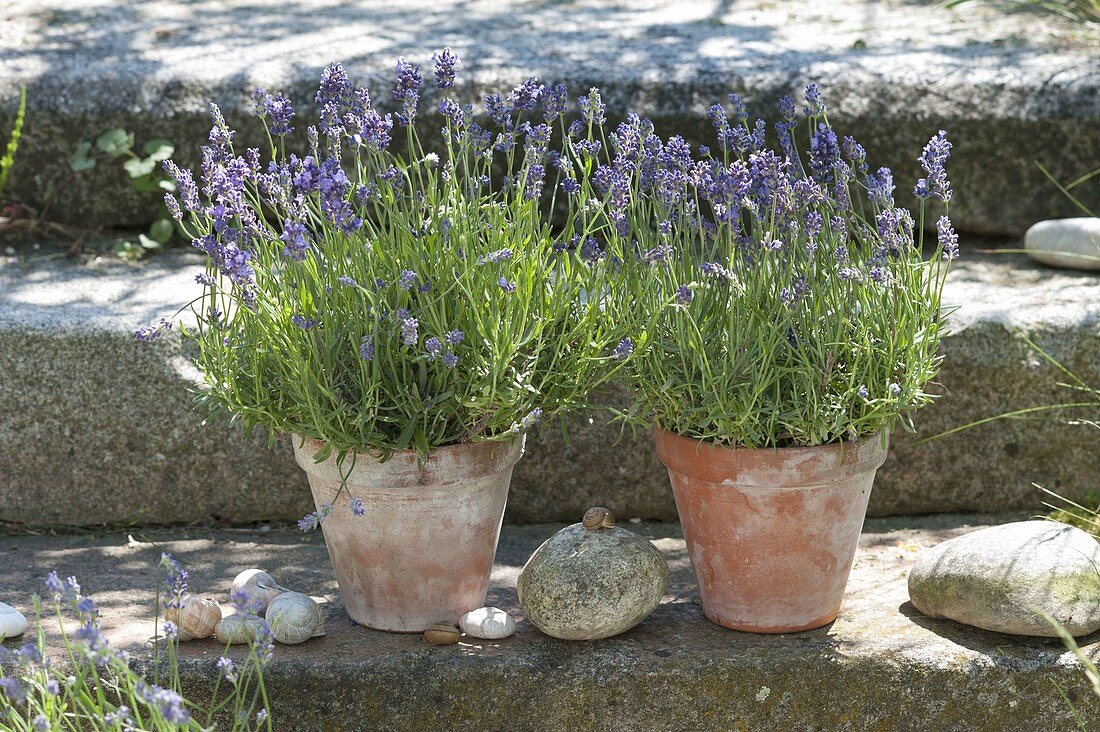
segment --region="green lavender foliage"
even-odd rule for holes
[[[244,183],[244,202],[227,224],[250,229],[247,270],[224,264],[239,253],[218,236],[216,218],[187,203],[190,187],[183,184],[182,228],[211,255],[208,283],[193,309],[198,325],[185,331],[197,344],[206,383],[197,401],[215,414],[226,412],[247,425],[319,439],[338,453],[366,451],[383,455],[408,448],[423,454],[440,445],[512,438],[541,418],[586,407],[591,393],[610,381],[623,365],[613,352],[624,336],[637,330],[635,316],[610,317],[597,294],[611,289],[622,252],[588,260],[560,244],[607,227],[604,219],[571,215],[565,230],[553,228],[539,205],[553,207],[553,192],[540,197],[546,142],[525,148],[517,130],[542,122],[542,111],[517,109],[496,140],[513,143],[495,157],[468,113],[436,116],[443,129],[442,155],[426,154],[415,125],[393,126],[394,145],[366,142],[343,131],[314,137],[308,164],[346,175],[350,185],[338,201],[317,190],[297,200],[258,185],[255,176]],[[291,157],[283,134],[271,134],[270,158],[291,177],[307,169],[302,157]],[[353,206],[358,226],[335,220],[325,207]],[[214,136],[226,141],[222,158],[234,160],[231,130]],[[222,174],[216,160],[203,171],[204,179]]]
[[[911,427],[910,414],[935,399],[926,387],[937,373],[941,358],[937,351],[945,330],[940,297],[953,252],[938,245],[927,260],[923,254],[925,213],[923,203],[917,221],[918,241],[913,243],[913,220],[887,204],[866,201],[867,179],[857,174],[840,194],[832,187],[789,217],[777,209],[754,210],[751,203],[732,217],[713,217],[713,225],[679,221],[668,239],[641,223],[636,228],[643,249],[669,245],[672,253],[661,265],[631,267],[633,308],[660,313],[655,326],[632,360],[630,383],[638,397],[628,418],[701,440],[752,448],[819,445]],[[638,219],[660,221],[678,215],[652,199],[636,210]],[[718,161],[721,168],[742,171],[748,156],[726,150]],[[692,193],[695,208],[712,212],[700,188]],[[905,242],[885,259],[880,254],[890,238]],[[823,114],[810,114],[810,132],[828,123]],[[819,214],[820,232],[811,231],[806,217]],[[877,219],[885,212],[891,218],[884,235]],[[791,159],[792,176],[803,164]],[[744,135],[753,131],[745,118]],[[852,207],[840,203],[850,196]]]

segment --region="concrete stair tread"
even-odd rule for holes
[[[807,633],[767,636],[730,632],[703,619],[678,524],[626,524],[656,543],[671,563],[671,582],[663,604],[643,624],[621,636],[596,642],[572,643],[548,638],[523,621],[514,637],[496,642],[465,639],[456,647],[426,648],[418,636],[380,633],[358,627],[344,614],[321,537],[274,529],[269,531],[193,529],[83,535],[0,535],[2,599],[26,612],[44,574],[55,567],[62,576],[74,574],[101,609],[103,626],[113,645],[129,649],[142,662],[150,657],[151,617],[160,551],[169,551],[191,571],[191,590],[224,601],[232,576],[248,566],[266,567],[281,583],[324,600],[328,635],[296,647],[278,646],[266,679],[279,729],[311,730],[408,729],[781,729],[786,730],[1071,729],[1071,713],[1053,684],[1064,690],[1087,720],[1100,713],[1100,701],[1089,695],[1083,673],[1058,641],[1004,636],[922,616],[907,602],[905,578],[920,549],[980,526],[1021,518],[1018,514],[868,520],[840,616],[828,627]],[[514,589],[516,576],[531,552],[561,525],[534,525],[504,528],[488,602],[521,616]],[[207,693],[222,646],[213,640],[185,643],[181,656],[184,685],[199,700]],[[1097,637],[1082,639],[1086,654],[1100,656]]]
[[[458,93],[471,100],[517,83],[528,75],[569,84],[575,95],[594,85],[603,87],[613,113],[635,108],[698,142],[711,142],[705,108],[734,89],[749,98],[755,113],[772,110],[779,97],[813,80],[827,85],[832,118],[867,146],[875,163],[895,166],[900,192],[913,185],[918,149],[941,126],[956,135],[956,200],[952,206],[960,229],[1011,233],[1052,212],[1073,210],[1032,164],[1039,159],[1061,179],[1075,179],[1100,152],[1100,62],[1095,31],[1050,15],[1008,14],[974,3],[947,12],[933,2],[850,0],[813,5],[779,4],[762,0],[733,3],[648,0],[503,3],[495,0],[424,2],[396,5],[309,0],[261,10],[249,0],[183,0],[110,6],[85,0],[62,0],[45,9],[28,2],[7,12],[0,36],[0,130],[13,117],[19,86],[29,87],[29,119],[15,189],[35,203],[51,179],[66,180],[53,211],[77,222],[116,225],[148,222],[156,198],[134,196],[118,167],[103,165],[91,173],[70,179],[65,168],[74,143],[120,125],[136,133],[139,143],[157,136],[173,140],[183,160],[194,160],[204,137],[206,103],[217,100],[235,124],[242,124],[254,86],[288,90],[304,112],[324,64],[342,59],[354,79],[371,84],[375,102],[387,105],[394,57],[402,55],[424,64],[432,51],[451,44],[464,58]],[[262,136],[253,128],[239,138],[258,145]]]

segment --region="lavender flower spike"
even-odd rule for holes
[[[950,260],[958,258],[959,254],[958,236],[955,232],[951,223],[946,215],[940,217],[937,223],[938,242],[943,251],[943,258]]]
[[[457,68],[461,68],[458,56],[448,47],[432,56],[437,88],[441,90],[453,88]]]
[[[914,192],[915,196],[922,199],[934,197],[945,203],[950,201],[952,194],[952,188],[947,176],[945,166],[953,146],[947,139],[945,131],[941,130],[929,142],[922,151],[919,161],[927,176],[918,180]]]

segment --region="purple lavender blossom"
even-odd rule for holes
[[[952,194],[952,188],[946,172],[945,166],[953,146],[947,139],[945,131],[940,130],[929,142],[924,148],[918,162],[926,173],[926,177],[918,180],[914,190],[914,196],[923,199],[934,197],[945,203],[950,201]]]
[[[867,399],[869,395],[869,390],[865,385],[861,385],[857,390],[857,395],[863,399]]]
[[[415,285],[417,277],[417,273],[410,270],[403,270],[398,279],[398,286],[403,290],[411,290]]]
[[[232,684],[235,684],[237,680],[237,674],[235,665],[232,660],[223,656],[219,658],[216,664],[216,669],[222,678]]]
[[[294,325],[304,331],[309,331],[318,325],[318,319],[309,319],[299,314],[297,314],[292,316],[291,320]]]
[[[0,691],[6,696],[13,706],[19,706],[25,703],[26,699],[26,692],[24,688],[15,678],[5,677],[0,677]]]
[[[675,296],[677,303],[684,308],[690,305],[694,296],[693,292],[688,285],[682,285],[677,288]]]
[[[597,127],[602,126],[606,121],[606,107],[597,88],[591,88],[587,96],[578,99],[578,107],[581,119],[584,124]]]
[[[432,59],[434,66],[434,72],[437,88],[441,90],[449,89],[453,87],[457,69],[460,68],[460,62],[458,56],[448,47],[433,55]]]
[[[868,174],[867,178],[868,192],[868,198],[871,203],[882,208],[892,208],[894,204],[893,193],[895,189],[892,172],[888,167],[880,167],[876,174]]]
[[[430,360],[435,360],[441,356],[443,349],[441,341],[435,337],[429,337],[424,342],[424,348],[428,355]]]
[[[284,136],[293,132],[293,128],[290,124],[290,120],[296,115],[290,99],[279,93],[272,95],[261,89],[256,89],[252,97],[256,100],[256,115],[267,124],[270,134],[278,136]]]
[[[634,352],[634,345],[632,339],[628,338],[623,338],[613,351],[612,357],[617,360],[625,360]]]
[[[198,188],[195,182],[191,171],[181,169],[171,160],[165,160],[162,164],[163,170],[174,179],[183,206],[187,211],[198,212],[202,208],[199,198]]]
[[[176,221],[182,221],[183,216],[179,201],[173,193],[164,193],[164,199],[165,205],[171,218]]]
[[[403,57],[396,60],[396,81],[393,96],[395,100],[403,102],[403,112],[397,115],[398,121],[405,126],[413,123],[416,113],[416,106],[419,100],[419,94],[423,81],[420,68],[409,63]]]
[[[836,134],[825,123],[819,123],[818,127],[811,140],[810,151],[810,169],[816,179],[823,184],[835,180],[835,167],[840,158],[841,153]]]
[[[174,724],[188,724],[191,719],[191,713],[186,707],[183,698],[178,694],[170,690],[153,685],[149,685],[143,681],[139,681],[136,687],[137,696],[152,708],[156,710],[165,721]]]
[[[354,516],[361,517],[366,513],[366,509],[363,500],[360,498],[352,498],[349,502],[349,507]]]
[[[543,93],[541,99],[543,111],[544,119],[547,123],[551,123],[562,117],[568,106],[568,88],[563,84],[556,84],[556,85],[544,87]]]
[[[545,169],[543,165],[539,164],[530,165],[527,176],[524,195],[529,200],[536,200],[541,196],[545,175]]]
[[[187,592],[189,575],[186,569],[168,553],[162,553],[159,565],[167,571],[162,584],[163,597],[162,602],[165,608],[180,608],[182,604],[182,598]]]
[[[315,100],[318,104],[325,105],[331,102],[346,102],[351,98],[352,88],[348,75],[340,63],[333,62],[322,71],[319,89],[315,96]]]
[[[46,589],[50,594],[54,602],[59,602],[66,591],[66,586],[58,576],[56,569],[49,573],[44,581],[44,585]]]
[[[32,723],[33,727],[36,732],[48,732],[52,726],[48,718],[44,714],[39,714],[33,719]]]
[[[888,388],[892,396],[896,397],[900,395],[902,390],[899,384],[895,383],[890,383]]]
[[[419,339],[418,328],[419,330],[419,324],[417,319],[410,317],[404,317],[401,321],[402,342],[408,346],[416,346]]]
[[[508,98],[513,108],[518,111],[530,111],[536,109],[544,91],[544,86],[538,81],[537,77],[531,77],[518,86],[513,89]]]
[[[361,339],[359,350],[359,354],[362,359],[366,361],[373,361],[375,357],[375,344],[373,335],[368,334],[363,336]]]
[[[453,329],[444,336],[444,340],[451,346],[456,346],[462,342],[464,338],[464,334],[463,331],[457,329]]]
[[[513,423],[511,430],[513,433],[517,433],[529,430],[541,421],[543,413],[541,408],[536,407],[526,415],[518,422]]]
[[[504,248],[479,256],[476,261],[476,265],[484,265],[490,263],[499,263],[503,261],[511,259],[513,255],[513,251],[509,248]]]
[[[158,324],[145,326],[135,331],[135,339],[141,342],[150,343],[158,340],[163,333],[172,329],[172,323],[165,318],[161,318]]]
[[[283,251],[283,256],[294,261],[305,261],[311,245],[306,226],[300,222],[286,221],[280,238],[285,244]]]
[[[506,277],[502,275],[498,279],[498,285],[505,293],[513,293],[516,291],[517,287],[516,283],[507,279]]]
[[[343,276],[338,277],[338,282],[343,285],[347,287],[358,287],[357,281],[353,278],[344,274]]]
[[[299,530],[305,533],[316,529],[321,526],[323,522],[331,512],[331,504],[325,503],[317,510],[306,515],[297,521]]]
[[[805,89],[805,96],[808,106],[804,108],[804,114],[808,117],[814,117],[824,115],[828,109],[821,97],[820,89],[816,83],[809,83]]]
[[[943,258],[949,260],[958,259],[959,253],[958,236],[955,232],[951,223],[948,217],[945,215],[938,218],[937,225],[938,242],[943,251]]]
[[[452,369],[458,364],[458,358],[453,352],[449,351],[443,355],[442,360],[443,363],[447,368]]]

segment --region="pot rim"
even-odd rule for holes
[[[654,431],[659,459],[670,470],[695,479],[720,485],[771,488],[812,488],[846,480],[857,474],[877,470],[886,459],[888,452],[889,432],[883,432],[855,441],[804,447],[761,448],[733,447],[684,436],[655,426]],[[811,461],[818,463],[809,471],[791,469]],[[808,472],[814,476],[809,482],[803,476]]]
[[[526,435],[522,433],[512,440],[463,443],[433,448],[421,461],[414,450],[395,451],[385,463],[380,461],[380,452],[367,450],[351,453],[355,461],[347,478],[347,483],[356,483],[362,480],[371,481],[383,476],[394,485],[418,485],[462,482],[481,476],[500,472],[513,467],[523,455]],[[317,463],[314,458],[324,445],[324,441],[289,433],[296,462],[307,474],[341,472],[335,451],[324,461]]]

